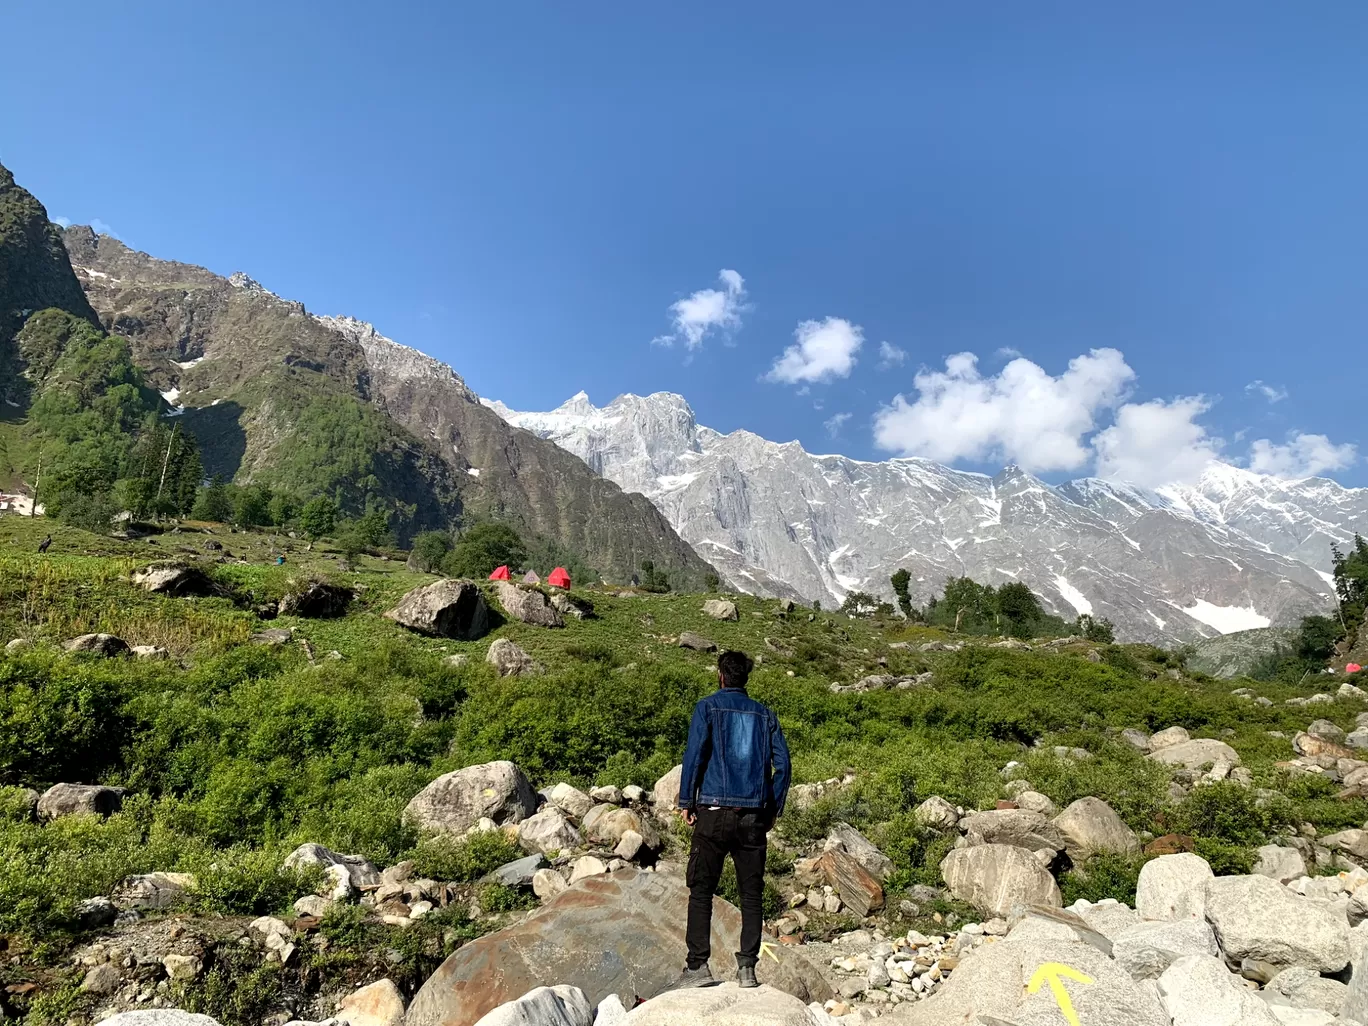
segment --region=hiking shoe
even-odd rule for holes
[[[684,968],[676,982],[670,989],[687,989],[712,985],[716,982],[712,974],[709,966],[705,964],[697,969]]]
[[[738,966],[738,986],[743,989],[750,988],[754,988],[759,986],[754,966]]]

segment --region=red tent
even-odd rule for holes
[[[511,580],[510,571],[508,565],[502,565],[495,569],[489,576],[489,580]]]
[[[571,589],[571,579],[566,570],[562,567],[556,567],[548,576],[546,580],[549,585],[566,589]]]

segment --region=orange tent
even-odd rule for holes
[[[556,567],[548,576],[546,580],[549,585],[566,589],[571,589],[571,579],[567,571],[562,567]]]
[[[509,567],[505,564],[495,569],[489,576],[489,580],[504,580],[506,581],[511,579]]]

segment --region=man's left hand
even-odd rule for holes
[[[695,810],[691,808],[679,809],[679,813],[688,826],[693,827],[696,821],[697,815]]]

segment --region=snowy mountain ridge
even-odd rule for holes
[[[1350,543],[1355,530],[1368,530],[1368,489],[1348,489],[1326,479],[1286,481],[1215,463],[1196,484],[1150,490],[1089,477],[1053,486],[1013,466],[993,476],[961,471],[919,457],[871,461],[809,453],[797,442],[775,443],[743,429],[725,435],[698,424],[689,403],[678,394],[624,395],[599,408],[582,391],[551,412],[518,412],[496,401],[481,400],[509,422],[574,452],[597,473],[652,500],[680,534],[738,590],[833,604],[855,589],[891,597],[890,573],[902,566],[912,573],[915,602],[939,592],[946,576],[968,575],[988,584],[1024,580],[1062,616],[1086,612],[1111,618],[1128,639],[1174,642],[1294,620],[1334,602],[1328,582],[1331,546]]]

